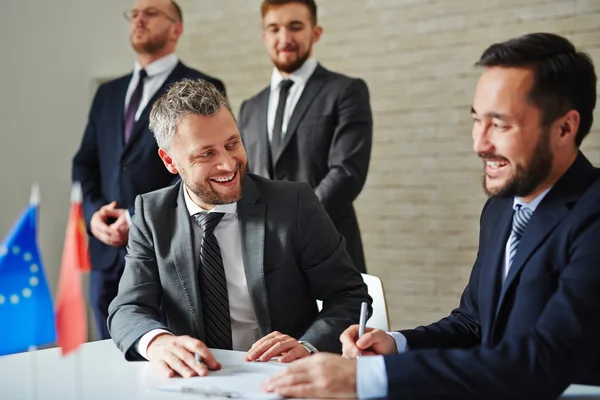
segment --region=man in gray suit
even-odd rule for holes
[[[108,324],[112,338],[129,360],[148,359],[168,376],[206,375],[207,369],[216,369],[220,366],[207,348],[218,348],[248,351],[247,360],[266,361],[276,356],[282,356],[281,361],[288,362],[319,351],[340,352],[339,336],[346,327],[358,320],[361,301],[371,302],[365,285],[346,252],[343,238],[338,232],[310,187],[306,184],[274,181],[248,174],[246,154],[229,103],[212,84],[202,81],[183,80],[177,83],[154,104],[150,117],[150,125],[158,143],[160,156],[169,172],[180,175],[182,183],[137,197],[128,243],[125,269],[117,296],[110,306]],[[323,300],[323,311],[317,311],[316,299]],[[195,362],[196,353],[204,363]]]
[[[319,40],[323,29],[317,24],[317,7],[314,0],[264,0],[262,6],[263,28],[263,40],[274,65],[270,85],[242,104],[238,124],[248,155],[250,172],[274,179],[306,182],[312,187],[340,233],[345,237],[349,254],[359,271],[366,272],[366,268],[358,222],[353,203],[363,188],[369,165],[372,141],[372,119],[367,86],[362,80],[348,77],[325,69],[312,56],[312,45]]]

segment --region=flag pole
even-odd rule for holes
[[[34,183],[32,186],[30,197],[30,205],[34,206],[38,206],[39,205],[40,195],[39,183]]]
[[[29,358],[29,381],[28,400],[37,400],[37,359],[36,361],[37,346],[29,346],[28,350]],[[40,191],[38,183],[34,183],[31,190],[29,204],[38,208],[40,199]],[[35,239],[37,240],[37,236]]]
[[[36,360],[37,346],[29,346],[28,350],[29,366],[29,388],[27,398],[29,400],[37,400],[37,364]]]
[[[75,369],[75,399],[83,399],[83,388],[81,368],[82,367],[81,358],[81,349],[75,350],[74,359]]]
[[[81,367],[82,367],[81,358],[81,349],[76,350],[74,355],[75,373],[75,394],[77,399],[83,399],[83,389]],[[80,183],[76,181],[72,183],[71,196],[71,203],[80,203],[82,200],[82,192]]]

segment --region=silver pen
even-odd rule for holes
[[[364,335],[366,326],[368,311],[368,306],[367,302],[362,302],[361,307],[360,313],[359,328],[358,335],[358,339]],[[362,356],[363,351],[360,349],[358,357]]]

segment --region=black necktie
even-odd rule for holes
[[[142,69],[139,72],[139,80],[137,85],[130,99],[126,109],[124,125],[124,142],[127,143],[131,136],[135,123],[135,116],[138,108],[140,104],[143,92],[144,84],[144,80],[147,76],[146,70]]]
[[[281,81],[280,86],[279,97],[272,134],[271,146],[271,150],[272,162],[274,163],[278,155],[281,150],[282,132],[283,119],[284,115],[285,107],[290,88],[295,83],[291,80],[287,79]]]
[[[232,343],[231,322],[226,278],[220,248],[213,232],[225,213],[199,213],[194,215],[196,221],[203,229],[200,254],[199,279],[206,337],[205,343],[210,348],[225,349],[232,350]]]

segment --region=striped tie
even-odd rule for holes
[[[532,211],[528,207],[523,207],[517,203],[515,212],[514,212],[512,229],[510,239],[509,252],[509,268],[506,272],[508,275],[508,271],[512,265],[513,261],[515,255],[523,233],[532,215]]]
[[[231,322],[226,278],[220,248],[213,231],[223,217],[225,213],[198,213],[193,216],[204,231],[201,243],[199,275],[201,294],[201,299],[203,306],[204,323],[206,336],[206,345],[210,348],[225,349],[232,350],[232,343]]]

